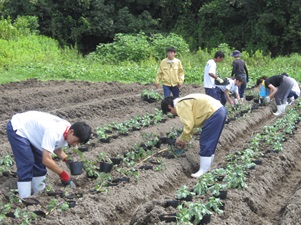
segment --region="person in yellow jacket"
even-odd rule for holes
[[[169,112],[179,117],[184,126],[182,134],[177,138],[175,144],[183,148],[184,148],[194,135],[196,127],[203,127],[200,136],[200,169],[195,173],[190,175],[195,178],[198,178],[209,170],[214,158],[215,150],[226,120],[227,113],[225,107],[217,100],[208,95],[195,93],[197,94],[191,94],[181,98],[168,97],[162,100],[161,105],[162,110],[165,114]]]
[[[179,97],[180,90],[179,89],[183,83],[184,81],[184,72],[181,61],[179,59],[175,58],[176,53],[176,49],[172,47],[168,48],[167,49],[167,53],[168,57],[162,60],[159,67],[156,79],[156,86],[157,90],[159,87],[159,83],[162,82],[163,86],[164,97],[168,97],[172,93],[174,97]]]

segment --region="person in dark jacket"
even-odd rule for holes
[[[241,53],[239,50],[235,50],[231,55],[232,56],[235,58],[232,64],[233,67],[232,72],[232,77],[234,76],[235,78],[239,76],[240,76],[243,78],[244,82],[239,88],[239,94],[241,99],[243,99],[247,83],[249,80],[248,74],[248,70],[245,62],[243,61],[245,60],[240,59],[241,55]]]

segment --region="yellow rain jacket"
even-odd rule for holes
[[[175,57],[171,64],[168,59],[169,58],[166,58],[161,61],[160,66],[157,73],[156,82],[157,84],[161,81],[163,85],[169,86],[173,86],[182,85],[184,81],[184,71],[180,60],[176,58]]]
[[[191,140],[195,132],[196,128],[201,126],[210,116],[220,108],[224,106],[217,100],[207,95],[203,94],[191,94],[179,99],[179,101],[175,103],[175,107],[177,114],[184,126],[183,131],[179,138],[182,142],[187,142]]]

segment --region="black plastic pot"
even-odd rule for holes
[[[156,148],[160,148],[161,146],[161,141],[159,140],[155,145]]]
[[[133,127],[132,129],[133,131],[137,131],[141,130],[141,127]]]
[[[163,152],[162,157],[169,159],[171,159],[175,158],[175,155],[168,152]]]
[[[215,195],[216,198],[220,198],[221,200],[226,199],[227,195],[227,190],[225,191],[220,191],[220,194],[219,195]]]
[[[5,214],[6,217],[15,218],[14,212],[9,212]]]
[[[149,103],[157,102],[159,100],[157,100],[153,98],[148,98],[147,96],[143,96],[143,100]]]
[[[183,203],[181,202],[183,201],[177,200],[167,200],[165,203],[165,207],[169,207],[170,206],[174,208],[176,208]]]
[[[252,162],[256,164],[257,165],[261,165],[262,164],[262,160],[253,160]]]
[[[153,166],[145,165],[144,166],[140,166],[139,169],[150,170],[154,169],[153,168]]]
[[[83,147],[79,147],[78,149],[79,151],[84,152],[88,151],[89,147],[87,146]]]
[[[159,217],[160,221],[171,222],[176,222],[176,213],[173,213],[169,214],[163,214],[159,215]]]
[[[219,208],[221,210],[225,210],[225,203],[223,201],[222,204]]]
[[[225,176],[223,175],[217,177],[217,181],[221,181],[219,182],[223,181],[223,180]]]
[[[174,139],[168,138],[167,140],[167,144],[171,146],[174,146],[176,141],[176,139]]]
[[[101,162],[100,165],[100,172],[104,172],[107,173],[111,172],[112,168],[113,168],[113,164],[108,163],[104,162]]]
[[[111,160],[114,166],[115,165],[119,165],[122,161],[124,159],[120,158],[111,158]]]
[[[24,198],[20,201],[22,201],[22,203],[28,206],[31,205],[36,205],[40,204],[39,200],[38,200],[34,198]]]
[[[5,171],[1,173],[3,174],[3,176],[7,177],[12,176],[13,177],[17,177],[17,173],[12,171]]]
[[[160,123],[164,123],[168,120],[166,118],[162,118],[164,119],[161,119]]]
[[[69,208],[74,208],[76,205],[76,201],[72,200],[69,200],[67,201]]]
[[[194,196],[190,195],[184,198],[177,199],[177,200],[184,201],[192,201],[193,197]]]
[[[45,218],[46,218],[46,213],[45,212],[40,210],[37,210],[32,212],[38,216]]]
[[[201,225],[202,224],[209,224],[211,221],[211,215],[204,215],[202,220],[201,220],[199,224]]]
[[[111,182],[114,183],[127,182],[131,181],[129,180],[131,179],[127,177],[123,177],[121,178],[117,178],[112,180]]]
[[[251,96],[246,95],[245,97],[247,101],[249,101],[253,100],[254,96],[249,95]]]
[[[105,132],[107,134],[111,134],[112,132],[112,130],[106,129]]]
[[[100,138],[100,140],[99,138],[100,142],[105,143],[109,143],[110,142],[110,138]]]
[[[81,175],[82,173],[83,166],[83,162],[70,162],[69,165],[70,171],[72,176],[73,175]]]
[[[49,196],[57,196],[64,197],[64,192],[62,191],[56,190],[58,191],[48,191],[47,194]]]
[[[159,141],[163,144],[167,144],[168,138],[166,137],[159,137]]]

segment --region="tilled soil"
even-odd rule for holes
[[[0,104],[0,142],[2,146],[1,156],[11,152],[5,132],[6,123],[14,113],[30,110],[38,110],[52,113],[62,117],[71,122],[84,120],[94,128],[113,122],[122,122],[138,115],[145,115],[149,113],[154,113],[156,108],[160,108],[160,102],[152,103],[147,103],[140,98],[140,94],[143,89],[154,89],[151,85],[111,83],[103,83],[52,81],[43,82],[35,80],[0,85]],[[138,179],[131,177],[130,183],[123,183],[113,187],[109,187],[107,193],[95,193],[90,191],[93,186],[93,180],[86,178],[85,174],[73,178],[78,185],[77,191],[82,192],[84,197],[77,199],[77,206],[65,212],[55,211],[45,218],[37,218],[33,224],[151,224],[165,224],[159,220],[158,215],[168,210],[163,207],[164,199],[171,199],[175,197],[175,192],[183,185],[193,185],[197,181],[189,176],[197,170],[199,165],[198,146],[198,139],[192,140],[192,146],[183,157],[168,159],[163,158],[163,168],[156,172],[151,170],[141,171]],[[300,142],[300,128],[293,136],[289,137],[284,146],[284,151],[278,154],[274,153],[263,159],[263,164],[255,168],[248,180],[248,188],[241,190],[229,190],[225,210],[222,215],[213,215],[211,224],[229,224],[233,225],[250,224],[300,224],[301,167]],[[267,125],[274,123],[276,119],[272,114],[272,106],[257,109],[241,118],[226,125],[220,139],[215,158],[213,168],[222,167],[225,163],[225,156],[229,153],[245,148],[252,135]],[[100,152],[107,152],[113,155],[122,154],[128,151],[136,143],[141,143],[144,139],[144,134],[151,133],[162,135],[169,131],[171,127],[180,128],[181,124],[178,118],[169,118],[166,122],[151,126],[138,131],[130,132],[130,136],[120,137],[107,144],[99,143],[95,136],[91,141],[97,145],[84,154],[87,159],[94,160]],[[0,191],[4,193],[16,187],[16,177],[5,177],[0,175]],[[191,93],[204,92],[202,87],[191,85],[185,85],[180,92],[182,96]],[[58,176],[50,171],[48,175],[48,182],[61,188]],[[42,192],[38,197],[43,208],[52,199]],[[63,163],[59,162],[60,166],[65,167]]]

